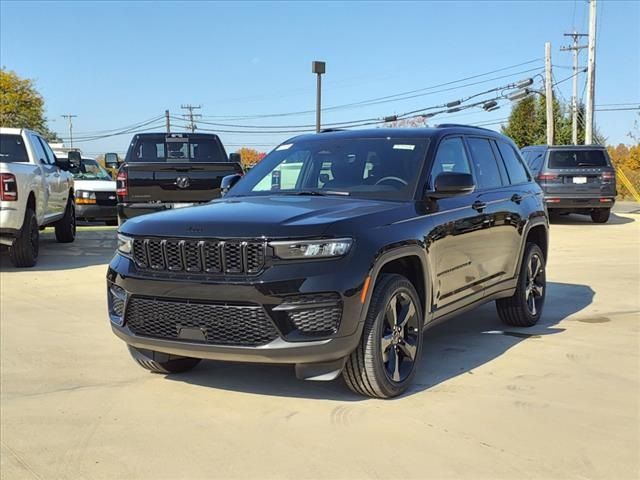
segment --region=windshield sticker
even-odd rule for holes
[[[415,149],[415,145],[409,144],[394,144],[393,149],[404,150],[409,150],[413,151]]]
[[[293,144],[282,144],[276,148],[276,152],[277,151],[287,150],[293,146]]]

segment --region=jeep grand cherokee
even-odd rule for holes
[[[133,218],[120,227],[118,250],[109,267],[107,278],[108,309],[114,333],[126,342],[135,361],[152,372],[177,373],[191,369],[203,359],[294,364],[299,379],[332,380],[341,374],[354,392],[383,399],[401,394],[409,386],[420,362],[424,327],[493,300],[501,319],[509,325],[532,326],[539,320],[544,303],[548,224],[540,187],[534,182],[513,142],[498,133],[478,128],[448,125],[430,129],[382,129],[323,133],[296,137],[278,146],[243,178],[232,176],[225,178],[226,196],[205,205]]]

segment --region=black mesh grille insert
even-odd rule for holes
[[[138,268],[159,271],[216,274],[257,274],[265,267],[265,242],[259,241],[254,242],[232,241],[209,241],[170,239],[165,240],[155,239],[135,239],[133,247],[133,259]]]
[[[285,299],[283,303],[276,308],[277,311],[285,313],[292,329],[304,334],[315,335],[329,335],[337,332],[340,324],[342,313],[342,304],[339,295],[331,293],[321,294],[303,295],[290,297]]]
[[[109,288],[110,305],[111,311],[115,316],[122,317],[124,314],[124,307],[125,303],[126,293],[122,288],[112,284]]]
[[[273,324],[264,311],[262,307],[256,306],[228,305],[197,303],[160,299],[132,297],[127,304],[126,323],[132,332],[137,335],[218,345],[257,346],[266,344],[277,338],[278,334]],[[203,338],[194,340],[199,334]],[[193,331],[198,334],[194,338]]]

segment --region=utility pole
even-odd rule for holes
[[[168,134],[170,134],[170,114],[169,110],[165,110],[165,114],[166,132]]]
[[[195,114],[192,112],[196,109],[200,109],[201,105],[196,106],[189,104],[185,105],[181,105],[182,109],[188,110],[189,113],[183,116],[187,118],[189,122],[187,128],[191,130],[192,134],[198,128],[194,121],[195,117],[201,117],[201,114]]]
[[[60,116],[68,120],[69,132],[70,143],[70,147],[73,147],[73,130],[72,119],[78,116],[74,114],[65,114],[67,115],[62,115]]]
[[[578,131],[577,120],[578,108],[577,91],[579,67],[578,68],[579,58],[579,51],[588,47],[584,45],[578,45],[578,38],[589,36],[586,34],[580,34],[575,31],[572,33],[565,33],[564,36],[569,36],[573,38],[573,46],[561,47],[560,51],[572,51],[573,55],[573,79],[572,83],[573,89],[571,105],[572,115],[572,143],[577,146],[578,143]]]
[[[326,66],[325,62],[321,61],[312,61],[312,73],[317,74],[317,84],[316,107],[316,133],[320,132],[321,128],[321,79],[322,75],[326,72]]]
[[[547,145],[553,145],[554,141],[554,132],[553,109],[552,71],[551,62],[551,43],[546,41],[545,46],[545,89],[546,111],[546,129]]]
[[[586,114],[585,137],[585,145],[593,144],[594,105],[595,92],[596,44],[596,0],[590,0],[589,5],[589,23],[588,46],[587,86]]]

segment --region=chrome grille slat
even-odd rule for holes
[[[266,251],[266,242],[260,241],[228,240],[224,241],[212,240],[178,239],[174,238],[168,239],[146,238],[148,239],[134,239],[133,252],[133,259],[137,267],[144,270],[177,272],[196,274],[255,275],[262,271],[265,265]]]

